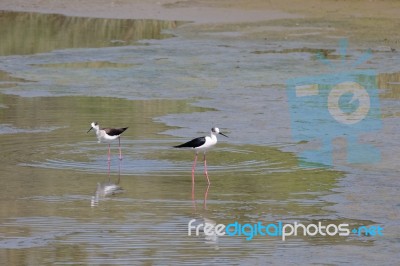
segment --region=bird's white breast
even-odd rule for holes
[[[107,135],[105,131],[104,130],[100,130],[96,132],[97,137],[100,143],[101,141],[108,142],[109,142],[114,140],[118,138],[119,137],[118,135],[112,136]]]
[[[210,136],[206,136],[205,139],[206,140],[204,144],[203,145],[196,148],[194,149],[199,150],[206,150],[210,148],[216,144],[217,143],[217,139],[216,136],[212,135],[210,138]]]

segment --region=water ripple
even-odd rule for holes
[[[118,148],[114,146],[112,149],[112,159],[110,163],[110,170],[114,172],[120,170],[120,174],[125,175],[151,175],[156,174],[164,176],[177,175],[186,175],[191,170],[194,153],[190,151],[184,151],[172,149],[171,146],[176,142],[172,140],[165,140],[129,141],[125,141],[122,148],[124,157],[121,162],[117,157]],[[44,147],[49,154],[48,158],[32,159],[31,161],[20,163],[20,165],[25,166],[52,169],[67,169],[92,173],[105,173],[108,171],[107,152],[107,146],[103,144],[99,144],[91,142],[83,142],[76,144],[65,144],[53,145],[49,151],[49,147]],[[234,146],[215,148],[213,152],[212,160],[208,160],[208,170],[217,173],[234,172],[238,173],[255,174],[264,174],[276,172],[286,172],[295,170],[286,168],[279,162],[265,159],[252,151]],[[202,171],[203,165],[199,154],[199,159],[197,167],[198,171]],[[242,160],[232,159],[232,154],[240,155],[243,159]],[[225,159],[225,154],[231,154],[229,158]]]
[[[31,129],[21,128],[17,128],[11,125],[7,124],[0,124],[0,134],[8,134],[27,133],[41,133],[50,132],[61,128],[63,127],[52,126],[54,127],[36,128]],[[1,109],[1,105],[0,107]]]

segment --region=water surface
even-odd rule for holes
[[[160,29],[176,27],[174,22],[115,21],[96,19],[70,18],[61,16],[13,13],[1,15],[1,19],[9,23],[21,20],[19,28],[31,22],[34,30],[51,39],[54,33],[62,29],[67,33],[41,46],[34,35],[11,36],[17,29],[6,31],[4,37],[10,45],[3,46],[0,61],[0,133],[2,150],[0,164],[3,189],[0,195],[0,260],[3,265],[46,264],[207,264],[313,264],[377,263],[383,260],[390,264],[396,264],[400,238],[398,229],[399,213],[397,152],[399,116],[398,91],[399,71],[394,63],[399,54],[377,52],[371,64],[378,71],[383,129],[373,136],[363,136],[366,142],[376,144],[382,153],[382,162],[372,165],[348,165],[343,158],[345,143],[337,139],[334,157],[338,158],[333,166],[313,168],[300,166],[305,159],[298,155],[307,143],[295,143],[291,137],[289,109],[285,88],[286,79],[297,76],[327,73],[316,58],[318,52],[327,51],[333,61],[339,60],[335,52],[336,43],[331,47],[285,42],[256,42],[238,38],[219,38],[212,35],[188,37],[178,29],[173,33],[178,37],[160,40]],[[315,223],[348,223],[352,226],[382,224],[385,228],[385,237],[294,237],[286,241],[271,237],[257,237],[248,242],[244,236],[212,238],[187,236],[187,224],[192,219],[222,223],[292,222]],[[219,138],[219,144],[207,157],[211,186],[207,187],[203,173],[202,159],[198,162],[194,200],[191,196],[191,168],[194,155],[192,151],[175,150],[171,146],[207,133],[212,126],[218,126],[229,138]],[[120,162],[117,158],[117,142],[112,147],[112,161],[108,171],[106,144],[98,144],[93,132],[86,133],[93,120],[105,126],[128,127],[121,140],[124,159]],[[91,204],[98,183],[118,181],[125,192],[99,199],[95,204]],[[88,36],[80,31],[84,24],[101,30]],[[14,43],[35,43],[32,49],[23,48],[13,51]],[[351,50],[345,60],[355,60],[365,51]],[[76,40],[76,44],[64,46],[64,38]],[[38,26],[53,21],[54,28]]]

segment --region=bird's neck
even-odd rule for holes
[[[101,136],[101,133],[100,128],[95,128],[96,135],[99,137]]]

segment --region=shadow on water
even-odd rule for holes
[[[33,54],[47,52],[58,49],[79,48],[93,48],[132,45],[138,40],[149,39],[161,39],[171,37],[171,35],[163,33],[163,30],[175,28],[183,22],[172,21],[150,20],[112,19],[72,17],[56,14],[48,14],[28,13],[0,11],[0,30],[1,34],[0,51],[0,56]]]

